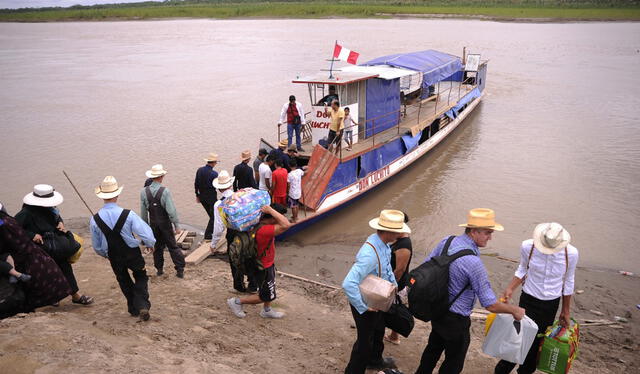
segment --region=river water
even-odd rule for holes
[[[382,208],[401,208],[410,215],[416,256],[421,258],[441,237],[458,232],[467,210],[474,207],[492,207],[506,230],[495,235],[487,250],[517,259],[520,241],[530,237],[535,223],[553,220],[565,224],[580,252],[580,265],[640,273],[640,254],[633,239],[640,230],[640,29],[639,23],[581,23],[559,24],[508,23],[461,20],[190,20],[82,23],[0,24],[0,199],[13,214],[19,209],[22,197],[37,183],[51,183],[67,198],[60,208],[65,217],[89,215],[61,173],[65,168],[94,210],[102,203],[93,194],[93,188],[106,175],[114,175],[126,186],[120,204],[139,210],[139,190],[151,165],[160,162],[170,171],[164,182],[172,191],[183,222],[203,227],[206,213],[194,201],[193,176],[204,155],[212,151],[221,154],[220,168],[231,170],[244,148],[256,149],[260,136],[273,141],[280,108],[291,92],[306,100],[306,87],[289,83],[296,76],[326,68],[335,38],[361,54],[361,61],[387,54],[432,48],[460,55],[463,47],[490,60],[487,93],[482,104],[450,138],[410,168],[359,201],[291,239],[299,244],[341,243],[354,246],[349,260],[369,231],[367,223]],[[303,251],[298,256],[321,256]],[[331,244],[322,248],[331,256]]]

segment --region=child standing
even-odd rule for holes
[[[304,174],[304,170],[298,168],[297,161],[294,159],[292,159],[289,164],[291,171],[288,175],[288,189],[289,193],[288,198],[288,204],[292,211],[292,221],[293,223],[297,222],[298,213],[299,207],[299,200],[302,194],[301,179]]]
[[[353,120],[350,114],[350,110],[347,106],[344,110],[345,114],[344,122],[345,132],[345,140],[348,146],[346,150],[351,151],[353,144],[353,133],[354,129],[357,129],[358,123]]]

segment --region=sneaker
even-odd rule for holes
[[[227,300],[227,303],[232,312],[235,315],[239,318],[243,318],[246,317],[246,313],[242,310],[242,306],[241,304],[237,304],[236,301],[237,298],[231,298]]]
[[[264,318],[279,319],[283,318],[284,317],[284,313],[280,312],[278,312],[272,309],[267,312],[263,308],[260,313],[260,316]]]
[[[150,314],[148,309],[141,309],[139,313],[140,321],[148,321],[150,318]]]
[[[30,281],[32,277],[30,275],[23,273],[18,277],[18,279],[19,281],[24,282],[28,282]]]
[[[300,152],[305,152],[305,151],[302,147],[298,147],[297,150]]]

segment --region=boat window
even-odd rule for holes
[[[356,177],[359,178],[360,178],[361,166],[361,158],[359,155],[357,158],[357,164]]]

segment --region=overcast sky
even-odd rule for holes
[[[75,5],[88,5],[101,4],[122,3],[126,3],[146,1],[151,1],[149,0],[126,0],[122,1],[116,0],[0,0],[0,8],[25,8],[30,7],[34,8],[43,7],[67,7]],[[153,1],[161,1],[159,0],[150,0]]]

